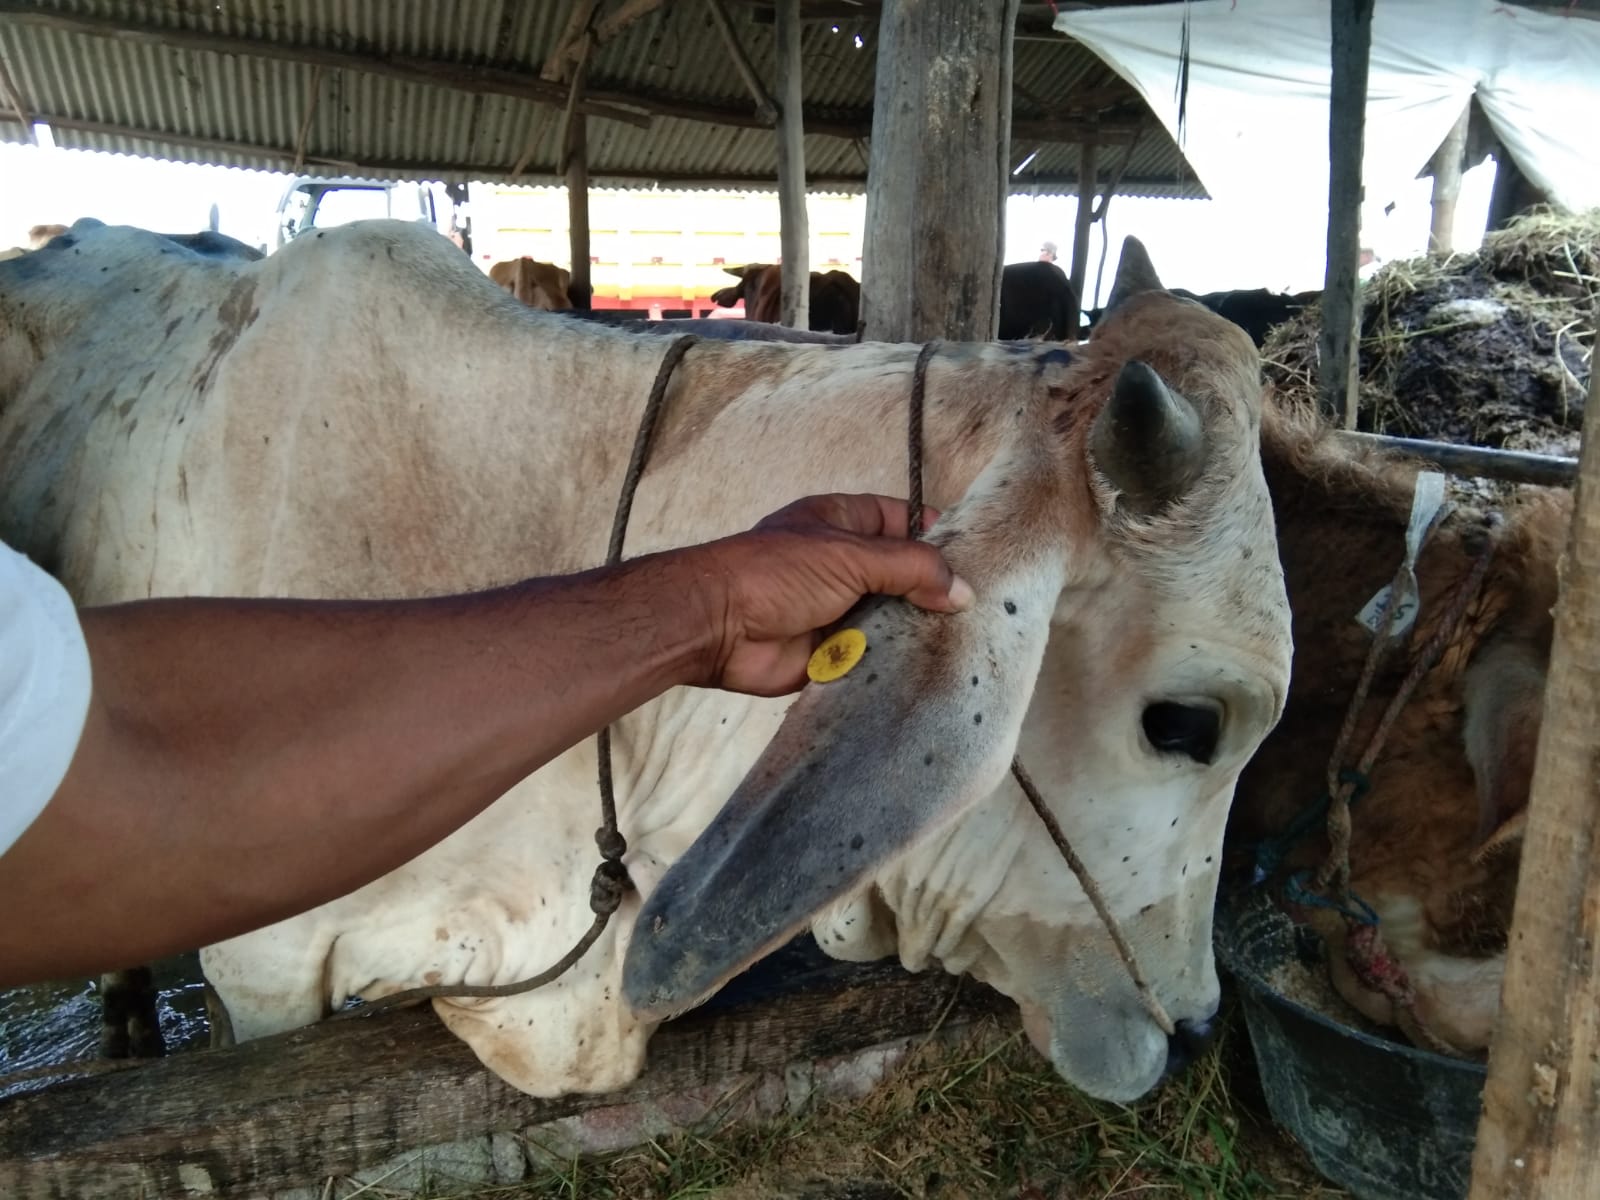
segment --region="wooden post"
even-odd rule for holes
[[[1471,107],[1470,100],[1431,160],[1430,169],[1433,178],[1429,243],[1429,254],[1449,254],[1453,247],[1453,229],[1457,202],[1461,185],[1463,160],[1465,152]]]
[[[1079,308],[1084,307],[1082,301],[1087,283],[1087,268],[1090,233],[1096,217],[1097,179],[1097,144],[1093,141],[1082,143],[1079,148],[1078,195],[1069,276],[1075,295],[1079,297]],[[1068,336],[1076,340],[1079,332],[1079,315],[1074,311]]]
[[[803,329],[809,328],[809,228],[806,207],[806,181],[802,93],[801,30],[799,0],[778,0],[774,32],[780,121],[777,133],[781,262],[780,324]]]
[[[1018,0],[979,5],[967,0],[885,0],[880,24],[863,265],[863,312],[868,340],[908,341],[944,338],[972,341],[991,340],[996,334],[1011,130],[1011,63]]]
[[[592,297],[586,120],[584,113],[577,112],[572,115],[568,126],[569,150],[565,168],[565,181],[569,210],[569,240],[571,269],[569,292],[575,307],[581,310],[590,310]]]
[[[1553,643],[1497,1027],[1494,1034],[1473,1163],[1471,1200],[1564,1200],[1600,1196],[1600,1006],[1600,746],[1600,437],[1586,428],[1583,438],[1573,521],[1562,566]],[[1600,372],[1591,373],[1589,404],[1600,405]]]
[[[777,119],[776,107],[761,81],[738,39],[722,0],[706,0],[707,7],[728,51],[729,57],[751,95],[757,114],[766,124],[774,125]]]
[[[1319,340],[1322,402],[1329,417],[1349,428],[1355,428],[1359,394],[1359,347],[1360,311],[1358,288],[1364,123],[1374,0],[1336,0],[1331,6],[1332,62],[1329,133],[1330,165],[1325,288],[1322,303],[1323,324]]]

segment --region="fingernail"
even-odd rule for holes
[[[948,598],[953,608],[957,611],[964,611],[971,608],[975,602],[976,598],[973,588],[959,575],[954,575],[948,591]]]

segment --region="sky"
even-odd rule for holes
[[[276,234],[275,208],[290,178],[284,174],[175,163],[118,155],[0,143],[0,249],[25,242],[27,228],[36,223],[69,223],[84,216],[171,233],[207,229],[213,204],[217,209],[219,230],[252,245],[272,246]],[[1100,291],[1101,301],[1110,289],[1123,236],[1135,233],[1145,243],[1166,284],[1196,291],[1261,287],[1277,291],[1299,291],[1322,286],[1324,249],[1321,238],[1290,237],[1274,214],[1202,200],[1149,199],[1118,196],[1108,206],[1109,247]],[[1076,204],[1072,197],[1014,195],[1007,206],[1006,262],[1032,260],[1045,240],[1057,243],[1063,267],[1068,265]],[[1369,205],[1363,216],[1363,239],[1383,260],[1420,254],[1426,249],[1430,181],[1418,180],[1407,194],[1393,198],[1393,207]],[[1492,162],[1466,174],[1457,213],[1457,249],[1473,249],[1480,240],[1494,174]],[[1097,230],[1091,240],[1087,307],[1091,308],[1102,238]]]

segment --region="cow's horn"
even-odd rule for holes
[[[1204,430],[1199,415],[1187,399],[1171,390],[1147,363],[1129,360],[1118,374],[1109,400],[1093,422],[1090,447],[1096,465],[1132,508],[1147,513],[1182,496],[1201,474],[1205,464]]]

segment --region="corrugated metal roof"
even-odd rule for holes
[[[252,168],[288,170],[298,155],[306,170],[420,179],[540,182],[556,179],[561,106],[434,81],[428,73],[483,70],[563,98],[538,76],[580,0],[159,0],[0,0],[0,58],[29,116],[50,122],[57,145]],[[1138,195],[1204,195],[1176,147],[1128,90],[1086,49],[1057,34],[1017,39],[1014,162],[1039,151],[1014,181],[1019,190],[1057,191],[1075,188],[1079,154],[1075,144],[1029,140],[1027,122],[1104,119],[1147,126],[1127,166],[1121,191]],[[750,121],[755,106],[730,61],[705,3],[669,0],[593,53],[585,97],[639,114],[641,105],[680,112],[688,105]],[[591,181],[596,185],[658,182],[678,186],[771,186],[776,174],[775,137],[770,131],[656,113],[645,128],[592,114],[586,122]],[[863,138],[807,134],[807,174],[815,190],[860,190],[866,175],[864,136],[870,128],[878,24],[874,16],[807,22],[802,43],[808,124],[859,131]],[[772,29],[747,0],[725,0],[741,44],[761,78],[775,75]],[[9,113],[12,100],[0,92],[0,140],[23,141],[28,133]],[[1098,152],[1102,178],[1120,163],[1124,147],[1114,138]],[[356,68],[348,60],[308,61],[327,53],[357,55],[389,73]],[[1085,94],[1101,101],[1088,110],[1076,106]]]

